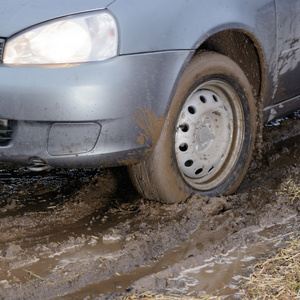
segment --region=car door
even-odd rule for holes
[[[275,0],[277,15],[277,51],[278,58],[277,67],[277,86],[275,86],[274,103],[291,98],[300,94],[300,20],[300,0]]]

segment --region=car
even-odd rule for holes
[[[192,195],[212,196],[227,195],[235,192],[246,173],[263,124],[288,114],[300,108],[300,0],[227,0],[202,1],[198,0],[53,0],[2,0],[0,4],[0,108],[0,161],[24,165],[37,171],[50,167],[63,168],[83,168],[127,166],[132,183],[143,197],[167,203],[182,202]]]

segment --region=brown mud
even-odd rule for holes
[[[206,293],[237,298],[239,276],[245,274],[246,268],[278,247],[292,234],[299,235],[300,202],[298,198],[293,201],[281,191],[284,184],[290,180],[300,185],[300,119],[299,114],[276,125],[264,128],[262,158],[253,161],[245,179],[234,196],[210,198],[191,197],[186,203],[167,205],[141,199],[132,187],[123,168],[83,170],[49,170],[42,173],[33,173],[25,169],[5,165],[0,168],[0,299],[123,299],[127,296],[148,291],[165,294],[170,293],[198,296]]]

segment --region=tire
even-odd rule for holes
[[[240,184],[246,172],[250,162],[253,150],[256,130],[256,113],[255,104],[250,85],[242,69],[233,61],[227,57],[216,53],[204,52],[193,58],[180,79],[160,137],[150,156],[143,162],[128,167],[131,179],[138,192],[145,198],[167,203],[182,202],[195,193],[205,196],[215,196],[232,194]]]

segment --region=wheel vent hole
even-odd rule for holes
[[[187,167],[191,167],[193,164],[193,160],[187,160],[185,163],[186,168]]]
[[[179,147],[180,151],[184,152],[188,150],[188,145],[185,143],[181,144]]]
[[[213,94],[213,98],[215,102],[218,102],[218,98],[214,95]]]
[[[214,168],[214,166],[213,166],[209,169],[208,173],[210,173]]]
[[[202,103],[206,103],[207,102],[206,98],[202,95],[200,96],[200,100]]]
[[[195,173],[195,175],[198,175],[202,173],[203,169],[201,168],[199,168]]]
[[[182,132],[188,132],[189,129],[189,125],[185,123],[185,124],[180,125],[179,128],[180,128]]]
[[[189,106],[188,108],[188,112],[191,114],[195,114],[196,112],[196,108],[193,106]]]

